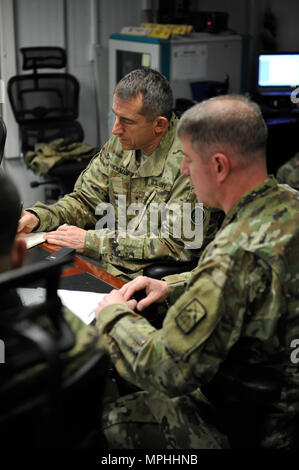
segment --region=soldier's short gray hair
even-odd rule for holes
[[[157,71],[147,67],[141,67],[130,72],[119,81],[115,89],[115,93],[120,98],[124,100],[129,100],[141,93],[143,97],[143,105],[140,112],[143,115],[149,120],[153,120],[160,115],[165,117],[169,120],[171,116],[173,104],[173,94],[169,83],[165,77]]]
[[[20,197],[15,185],[9,178],[1,172],[0,175],[0,218],[2,222],[0,232],[0,257],[10,255],[14,242],[17,230],[18,223],[21,213],[21,206]]]
[[[197,153],[202,146],[223,144],[232,148],[239,154],[246,156],[260,151],[265,156],[267,137],[267,127],[262,115],[261,111],[258,105],[241,95],[222,95],[199,103],[186,111],[182,116],[178,125],[177,133],[179,137],[186,135],[190,136],[192,146]]]

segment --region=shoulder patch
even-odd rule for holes
[[[206,317],[207,313],[206,309],[202,303],[198,299],[194,299],[186,305],[183,310],[179,312],[175,319],[176,323],[179,328],[183,333],[188,334]]]

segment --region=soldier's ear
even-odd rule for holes
[[[157,135],[161,134],[165,132],[168,126],[168,120],[166,117],[162,116],[158,116],[155,120],[155,131]]]
[[[230,172],[231,168],[230,160],[227,156],[227,155],[223,153],[218,152],[214,154],[213,154],[209,161],[210,164],[216,180],[220,183],[224,182],[227,178]]]

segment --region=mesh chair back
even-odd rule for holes
[[[55,120],[68,121],[75,120],[78,116],[79,83],[73,75],[56,73],[54,74],[23,75],[12,77],[8,83],[8,93],[12,108],[17,122],[22,125],[31,121],[35,121],[46,120],[51,121]]]
[[[66,142],[82,142],[84,138],[84,132],[81,124],[77,121],[67,121],[60,124],[59,120],[51,122],[47,121],[45,123],[42,121],[22,125],[20,128],[22,143],[22,150],[24,152],[30,149],[34,149],[35,144],[38,143],[50,142],[56,139],[61,138],[65,139]],[[67,163],[68,167],[70,162]]]
[[[59,47],[28,47],[21,49],[23,60],[23,70],[34,70],[31,74],[18,75],[10,78],[8,82],[8,94],[14,116],[20,128],[21,150],[23,154],[34,149],[35,144],[48,142],[61,137],[69,142],[79,142],[84,140],[84,132],[82,126],[77,120],[79,112],[79,98],[80,86],[78,81],[74,76],[67,73],[38,73],[37,69],[63,68],[66,64],[66,51]]]

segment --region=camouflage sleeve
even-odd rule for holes
[[[68,323],[72,329],[75,336],[75,345],[71,350],[63,354],[62,356],[64,368],[64,376],[65,378],[71,375],[79,368],[91,357],[93,353],[100,349],[99,334],[95,327],[86,325],[76,316],[66,308],[64,308],[64,316]]]
[[[177,299],[184,293],[187,288],[188,283],[192,276],[194,270],[191,271],[179,274],[170,275],[163,278],[161,279],[167,282],[168,290],[168,302],[170,305],[174,304]]]
[[[285,163],[278,169],[277,174],[277,180],[279,183],[286,184],[298,190],[299,190],[299,153],[296,153],[290,160]]]
[[[103,309],[97,321],[97,326],[103,334],[102,340],[105,344],[118,371],[125,379],[148,391],[158,391],[173,396],[188,393],[211,380],[230,349],[239,338],[243,326],[244,316],[248,303],[248,297],[255,298],[257,294],[263,295],[263,279],[268,274],[266,266],[257,268],[254,256],[250,253],[244,253],[234,260],[229,256],[223,255],[217,259],[211,259],[195,269],[191,285],[173,306],[168,311],[161,330],[155,330],[144,318],[120,305],[107,307]]]
[[[63,197],[56,204],[48,205],[39,202],[32,206],[28,210],[36,214],[40,220],[40,224],[36,231],[50,231],[65,223],[83,228],[90,225],[94,226],[96,222],[95,210],[98,203],[107,200],[107,186],[108,184],[107,165],[104,147],[99,154],[94,157],[86,168],[78,178],[75,184],[73,192]]]

